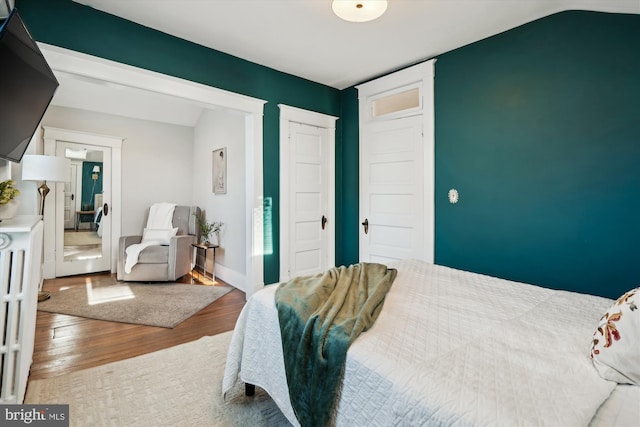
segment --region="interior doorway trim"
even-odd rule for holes
[[[289,197],[289,187],[295,171],[289,170],[290,150],[289,142],[290,124],[296,123],[323,128],[329,130],[328,151],[328,213],[329,219],[327,223],[328,239],[328,251],[327,256],[328,267],[335,266],[335,150],[335,130],[337,117],[285,105],[279,103],[280,113],[280,226],[280,272],[279,281],[289,280],[289,264],[290,260],[289,235],[290,220],[289,215],[291,204]]]
[[[246,190],[247,200],[246,219],[247,229],[246,292],[247,298],[264,286],[263,235],[263,114],[265,101],[205,85],[89,55],[42,43],[37,43],[54,73],[64,73],[68,76],[79,79],[92,79],[105,84],[116,84],[172,96],[191,101],[212,109],[220,107],[239,111],[245,114],[246,133],[246,159],[247,169]]]

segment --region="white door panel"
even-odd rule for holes
[[[335,265],[335,127],[336,117],[280,104],[280,241],[280,272],[279,281],[286,281],[294,277],[316,274]]]
[[[290,143],[290,170],[295,171],[294,175],[295,179],[291,184],[290,200],[292,200],[290,243],[291,250],[290,257],[290,277],[316,274],[327,268],[327,236],[322,227],[322,217],[326,217],[328,208],[327,154],[328,148],[328,133],[327,129],[291,122],[289,139]]]
[[[409,258],[424,259],[424,223],[423,219],[424,193],[424,145],[422,139],[422,118],[415,116],[411,117],[368,123],[362,130],[361,161],[361,214],[368,222],[368,232],[361,231],[361,261],[404,259]]]

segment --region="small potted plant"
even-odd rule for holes
[[[15,188],[15,180],[6,180],[0,183],[0,221],[7,219],[13,218],[17,212],[18,207],[19,203],[15,198],[20,194],[19,190]]]
[[[193,214],[195,215],[200,234],[200,243],[206,245],[211,243],[215,244],[219,244],[219,233],[224,223],[215,221],[213,222],[208,222],[204,214],[200,215]],[[211,242],[210,238],[213,234],[215,237],[215,241]]]

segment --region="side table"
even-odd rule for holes
[[[211,276],[211,280],[214,281],[215,279],[214,271],[215,269],[215,251],[220,245],[210,244],[195,243],[191,245],[196,248],[196,262],[202,255],[204,259],[202,266],[203,275],[205,279],[207,278],[206,269],[207,257],[207,253],[209,249],[213,249],[213,264]],[[198,278],[201,282],[200,270],[198,270],[196,264],[196,268],[198,271]]]
[[[81,211],[76,211],[75,224],[75,231],[78,231],[79,227],[79,225],[82,221],[81,220],[81,216],[84,215],[92,215],[92,217],[91,221],[93,221],[93,217],[95,214],[95,210],[79,210]]]

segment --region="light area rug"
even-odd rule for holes
[[[114,283],[76,285],[53,292],[50,299],[39,303],[37,310],[96,319],[169,328],[173,328],[234,288],[226,286],[210,286],[174,283],[135,283],[113,282]]]
[[[256,394],[250,397],[244,396],[244,385],[239,381],[223,401],[221,388],[227,351],[231,336],[231,331],[214,336],[204,337],[196,341],[137,357],[48,379],[29,381],[25,400],[26,404],[70,404],[70,426],[111,426],[120,427],[183,426],[187,427],[212,426],[284,426],[290,425],[271,398],[261,388],[256,388]]]

